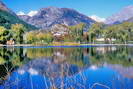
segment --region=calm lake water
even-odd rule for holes
[[[133,47],[125,46],[108,46],[106,47],[63,47],[59,48],[55,47],[18,47],[14,48],[10,47],[6,48],[0,48],[0,89],[133,89]]]

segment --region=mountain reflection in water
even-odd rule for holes
[[[119,47],[115,46],[111,46],[109,47],[88,47],[66,48],[14,48],[0,48],[0,89],[61,89],[114,89],[133,89],[133,72],[132,74],[133,68],[133,49],[132,47],[122,46]]]

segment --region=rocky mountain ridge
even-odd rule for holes
[[[24,15],[22,16],[18,16],[26,22],[28,22],[28,23],[33,25],[39,28],[44,29],[49,28],[56,24],[63,24],[68,26],[75,25],[80,23],[84,23],[88,25],[89,26],[94,23],[95,23],[95,21],[87,16],[84,15],[80,13],[73,9],[67,8],[61,8],[53,7],[49,7],[47,8],[43,8],[39,10],[37,14],[31,17],[29,16]]]
[[[127,21],[132,18],[133,18],[133,5],[129,5],[131,6],[128,6],[124,8],[119,12],[115,14],[114,14],[108,18],[106,19],[105,23],[108,24],[112,24],[121,23],[125,21]]]

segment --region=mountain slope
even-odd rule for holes
[[[27,26],[25,27],[29,30],[35,29],[35,27],[31,25],[30,25],[18,18],[18,17],[14,12],[7,8],[5,4],[3,4],[0,0],[0,26],[3,26],[7,28],[10,28],[11,24],[17,24],[15,23],[22,24],[25,26]]]
[[[119,12],[106,19],[106,22],[104,23],[109,24],[120,23],[126,21],[131,18],[133,17],[133,5],[131,6],[129,6],[124,8]]]
[[[13,15],[16,15],[13,11],[6,7],[6,5],[0,0],[0,10],[3,11],[7,12]]]
[[[129,19],[128,18],[127,22],[133,22],[133,17]]]
[[[66,8],[61,8],[51,7],[47,7],[49,8],[44,8],[40,9],[36,15],[32,17],[24,16],[18,16],[26,22],[28,22],[28,23],[40,28],[45,29],[51,27],[56,24],[64,24],[69,26],[74,25],[81,23],[86,23],[88,26],[92,24],[93,23],[95,23],[95,21],[90,18],[89,17],[82,14],[72,9]]]

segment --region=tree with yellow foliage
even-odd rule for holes
[[[11,27],[11,29],[13,33],[13,37],[16,43],[22,44],[23,42],[23,36],[26,29],[24,26],[25,25],[19,24],[13,24]]]

